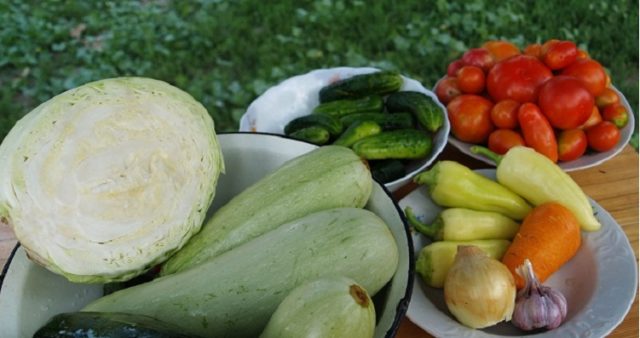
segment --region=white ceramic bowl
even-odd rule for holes
[[[596,166],[604,162],[618,154],[629,142],[633,134],[635,123],[635,118],[631,107],[623,94],[614,87],[611,88],[618,94],[621,100],[621,104],[626,108],[629,113],[629,120],[626,126],[620,130],[621,136],[619,141],[615,147],[605,152],[601,152],[589,151],[578,159],[571,161],[561,161],[557,163],[564,171],[569,172],[588,168]],[[495,166],[495,163],[484,156],[473,153],[470,149],[473,145],[459,140],[451,133],[449,136],[449,142],[463,153],[469,156],[491,165]]]
[[[315,70],[305,74],[292,77],[269,89],[250,104],[246,112],[241,118],[239,130],[247,132],[261,132],[279,134],[284,134],[284,128],[288,122],[295,118],[310,114],[319,103],[318,93],[321,88],[337,80],[351,77],[355,75],[375,72],[380,70],[375,68],[362,68],[338,67],[332,68]],[[443,150],[446,145],[450,127],[448,119],[444,118],[445,123],[434,135],[432,153],[426,158],[409,162],[407,168],[407,174],[403,177],[384,185],[390,190],[394,191],[409,182],[415,175],[428,167]],[[434,93],[424,87],[417,81],[403,76],[404,83],[400,91],[418,91],[431,97],[438,104],[446,118],[446,108],[440,103]]]
[[[16,247],[6,266],[0,279],[0,336],[10,338],[31,337],[35,331],[57,313],[75,311],[80,309],[92,300],[102,295],[102,285],[75,284],[31,262],[26,256],[22,247]],[[219,135],[227,173],[220,177],[214,202],[209,211],[214,211],[238,193],[270,172],[274,170],[287,160],[315,149],[314,145],[286,138],[282,136],[250,133],[231,133]],[[397,242],[399,251],[399,267],[391,281],[373,298],[378,320],[374,337],[393,337],[407,309],[412,289],[414,265],[412,241],[404,216],[385,188],[375,182],[372,194],[366,208],[376,213],[387,223]]]
[[[543,283],[558,290],[566,297],[568,305],[567,318],[561,326],[553,330],[525,332],[506,322],[481,330],[471,329],[457,322],[445,305],[443,290],[427,286],[416,272],[411,302],[406,316],[418,326],[436,337],[488,338],[529,336],[543,338],[562,338],[603,337],[610,333],[624,318],[633,303],[638,284],[636,259],[628,239],[620,226],[606,210],[591,200],[596,215],[603,227],[597,232],[582,232],[582,244],[576,255]],[[432,222],[442,209],[432,201],[425,186],[421,186],[402,199],[399,203],[402,208],[411,207],[418,218],[427,223]],[[413,233],[413,239],[416,258],[423,246],[431,243],[426,237],[418,233]],[[477,172],[495,180],[495,169],[484,169]]]

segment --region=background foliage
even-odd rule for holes
[[[627,97],[638,118],[638,2],[629,0],[599,1],[568,0],[564,1],[506,0],[349,1],[335,0],[265,2],[255,0],[213,1],[86,1],[64,0],[37,1],[1,0],[0,5],[0,79],[0,140],[4,137],[15,121],[40,103],[63,91],[90,81],[113,76],[138,75],[162,79],[184,89],[205,105],[214,118],[218,132],[236,130],[239,119],[251,101],[269,87],[289,77],[317,68],[340,66],[369,66],[397,70],[431,88],[445,72],[447,64],[466,50],[490,39],[507,39],[521,46],[554,38],[573,40],[608,68],[615,84]],[[637,147],[637,125],[634,143]]]

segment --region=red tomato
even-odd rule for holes
[[[582,124],[579,128],[584,130],[597,124],[601,122],[602,121],[602,117],[599,110],[597,106],[594,106],[591,114],[587,120],[587,121]]]
[[[599,108],[603,108],[607,106],[620,103],[620,99],[618,94],[612,88],[608,87],[606,87],[599,95],[595,97],[595,102],[598,107]]]
[[[475,66],[464,66],[459,69],[457,73],[458,85],[462,93],[469,94],[477,94],[481,93],[484,89],[485,83],[485,75],[484,71],[480,68]]]
[[[545,65],[547,65],[550,69],[555,70],[561,69],[569,65],[575,61],[578,53],[575,43],[568,41],[559,41],[554,43],[549,44],[547,49],[543,51],[542,58]]]
[[[476,144],[485,142],[494,127],[490,118],[490,113],[493,103],[485,98],[477,95],[471,95],[465,94],[454,98],[447,106],[448,117],[451,124],[451,131],[455,137],[462,141]]]
[[[592,127],[587,129],[586,132],[588,143],[591,148],[597,151],[602,152],[612,149],[619,142],[620,138],[620,132],[618,128],[612,123],[608,121],[603,121]]]
[[[460,59],[456,59],[458,60],[455,60],[450,63],[449,64],[447,68],[447,75],[451,77],[455,77],[459,69],[463,67],[465,65],[463,61]]]
[[[558,136],[557,143],[558,141],[558,159],[561,161],[571,161],[577,159],[583,155],[586,151],[588,143],[586,133],[581,129],[571,129],[567,130],[563,130]]]
[[[606,87],[606,79],[607,75],[600,63],[592,59],[584,59],[580,60],[577,60],[560,72],[563,75],[573,76],[581,80],[589,92],[594,96],[600,95]]]
[[[538,106],[532,103],[523,103],[518,110],[518,121],[522,131],[526,145],[534,149],[538,152],[544,155],[556,164],[558,158],[558,150],[556,137],[553,129],[544,115],[543,115]]]
[[[542,57],[542,45],[538,43],[534,43],[527,46],[525,48],[523,52],[525,55],[529,55],[538,58],[536,59],[541,59]]]
[[[502,40],[495,40],[491,41],[486,41],[481,47],[487,49],[492,56],[496,63],[506,59],[516,55],[520,54],[520,50],[517,46],[510,42]]]
[[[449,103],[452,99],[460,95],[461,95],[461,91],[458,85],[458,81],[456,77],[445,77],[436,84],[435,93],[441,103],[445,105]]]
[[[491,118],[494,125],[499,128],[514,129],[518,126],[518,122],[517,118],[518,110],[520,103],[514,100],[507,99],[497,102],[493,107],[491,111]]]
[[[477,66],[482,69],[486,72],[494,65],[495,61],[493,57],[486,48],[473,48],[468,50],[464,53],[462,57],[462,61],[467,65]]]
[[[561,129],[571,129],[576,128],[583,124],[589,117],[592,113],[594,105],[594,98],[585,87],[580,80],[573,77],[565,76],[556,76],[541,86],[540,90],[538,103],[543,112],[553,127]]]
[[[504,154],[510,149],[515,146],[524,146],[525,142],[521,135],[517,132],[513,130],[509,129],[497,129],[490,134],[488,140],[488,148],[494,152],[500,154]]]
[[[527,102],[535,102],[537,97],[538,87],[553,76],[552,72],[536,58],[528,55],[518,55],[503,61],[495,65],[488,74],[486,86],[490,95],[495,101],[499,101],[507,99],[512,99],[522,103]]]
[[[629,118],[627,109],[623,105],[619,104],[610,105],[605,107],[602,113],[602,119],[606,121],[612,122],[617,128],[623,128],[628,122],[628,118]]]

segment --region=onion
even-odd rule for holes
[[[494,325],[502,321],[510,321],[514,309],[516,293],[516,288],[513,276],[507,268],[497,260],[488,256],[480,249],[474,246],[459,246],[455,260],[446,277],[444,287],[445,302],[449,310],[460,323],[472,328],[483,328]]]

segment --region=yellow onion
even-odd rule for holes
[[[481,250],[474,246],[459,246],[454,262],[447,275],[444,286],[445,301],[449,310],[460,323],[472,328],[483,328],[494,325],[502,321],[509,321],[513,313],[516,294],[516,288],[513,276],[507,268],[501,262],[488,256]]]

